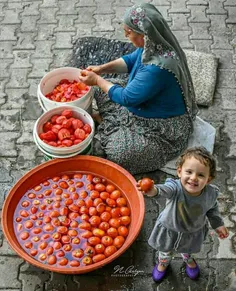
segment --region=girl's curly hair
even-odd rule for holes
[[[198,160],[203,164],[206,166],[209,166],[210,170],[210,176],[213,178],[215,178],[216,174],[216,161],[212,154],[203,147],[194,147],[186,149],[182,154],[181,154],[176,163],[177,168],[183,167],[182,166],[187,158],[189,158],[193,157]]]

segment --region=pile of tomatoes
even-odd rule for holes
[[[89,174],[76,173],[71,175],[64,174],[52,178],[45,181],[26,192],[17,205],[14,215],[14,227],[16,235],[20,244],[28,254],[43,263],[59,267],[73,267],[86,266],[101,261],[115,253],[118,249],[122,247],[129,233],[129,227],[131,220],[130,213],[130,209],[127,204],[127,200],[117,188],[111,183],[100,177]]]
[[[90,87],[79,81],[74,80],[72,81],[66,80],[68,79],[64,79],[59,82],[59,83],[53,90],[53,91],[45,95],[47,98],[53,101],[60,102],[68,102],[76,100],[82,97],[89,91]]]
[[[69,147],[80,143],[87,138],[87,136],[91,133],[92,129],[90,125],[77,118],[73,118],[73,112],[70,110],[64,110],[60,115],[56,115],[52,116],[50,120],[43,125],[43,133],[39,134],[40,139],[44,142],[52,146],[57,147]]]

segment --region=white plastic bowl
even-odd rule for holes
[[[62,106],[74,106],[79,107],[89,112],[91,112],[92,101],[94,94],[93,88],[91,86],[89,91],[82,97],[76,100],[68,102],[58,102],[48,99],[45,95],[53,91],[53,90],[59,83],[63,79],[67,79],[70,81],[74,80],[79,81],[78,77],[81,70],[77,68],[69,67],[63,67],[61,68],[55,69],[45,75],[41,80],[38,86],[37,94],[40,105],[45,112],[51,109]]]
[[[62,106],[50,110],[41,115],[35,123],[33,133],[36,144],[41,151],[43,149],[46,153],[53,157],[64,158],[70,157],[85,151],[87,147],[91,144],[95,131],[95,127],[94,122],[90,114],[81,108],[73,106]],[[73,117],[78,118],[84,122],[90,125],[92,130],[91,132],[85,140],[78,144],[70,147],[55,147],[47,144],[41,140],[39,136],[43,131],[43,126],[53,115],[60,114],[66,109],[73,111]]]

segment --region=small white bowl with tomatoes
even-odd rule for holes
[[[78,107],[72,106],[62,106],[50,110],[46,112],[36,121],[33,132],[36,144],[41,148],[54,157],[62,158],[79,154],[80,152],[84,152],[86,148],[90,146],[94,135],[95,127],[94,122],[92,118],[89,113],[82,109]]]

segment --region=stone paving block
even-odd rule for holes
[[[11,175],[13,178],[14,183],[15,183],[27,173],[27,170],[25,169],[16,169],[18,170],[13,170],[11,171]]]
[[[77,39],[77,38],[85,36],[91,36],[92,34],[92,29],[95,25],[96,24],[82,23],[81,24],[77,24],[75,25],[76,29],[76,33],[72,38],[72,42],[76,41]]]
[[[75,21],[74,23],[76,24],[85,23],[95,23],[94,15],[96,12],[96,7],[78,7],[77,12],[78,10],[78,17]],[[85,16],[86,14],[86,18]]]
[[[131,7],[132,5],[136,4],[137,1],[133,0],[135,1],[127,0],[128,1],[124,0],[115,0],[114,2],[114,6],[120,6],[124,7],[123,10],[127,9],[127,7]]]
[[[221,107],[219,104],[220,104],[220,100],[216,99],[215,99],[212,105],[207,109],[203,107],[199,107],[199,115],[205,120],[211,123],[211,121],[215,121],[214,122],[218,121],[218,122],[222,120],[223,117],[224,119],[226,114],[225,112]]]
[[[35,120],[23,120],[22,123],[22,135],[17,139],[17,143],[20,144],[26,143],[33,142],[33,136],[32,136],[34,124],[35,124]]]
[[[63,49],[65,50],[54,50],[54,60],[53,64],[50,68],[52,69],[61,67],[66,66],[68,66],[69,62],[71,58],[71,54],[72,54],[71,50],[67,49]]]
[[[23,89],[17,88],[19,89],[7,89],[5,90],[7,98],[7,99],[6,103],[2,106],[2,109],[19,109],[24,106],[25,102],[24,95],[28,90],[27,89]]]
[[[20,114],[19,110],[15,109],[11,110],[1,110],[0,116],[1,122],[2,120],[1,130],[4,131],[19,131],[20,129]]]
[[[4,18],[2,22],[0,23],[7,24],[20,24],[21,22],[20,18],[19,20],[19,15],[17,11],[12,9],[5,9],[4,12]]]
[[[171,4],[170,1],[166,0],[153,0],[151,1],[150,2],[150,3],[156,6],[169,6],[169,8]]]
[[[169,13],[187,13],[191,11],[187,8],[186,3],[186,1],[184,0],[173,0],[169,3],[171,3],[171,6],[169,10]]]
[[[222,33],[226,33],[226,32],[230,33],[230,29],[226,27],[226,23],[227,15],[208,15],[208,19],[209,18],[211,23],[210,32],[216,31],[215,32],[215,34]]]
[[[41,16],[39,20],[38,19],[38,24],[57,24],[57,20],[56,20],[55,16],[58,10],[58,8],[48,7],[43,7],[45,8],[40,7],[39,11]]]
[[[26,146],[23,144],[17,144],[18,156],[17,161],[21,163],[23,165],[22,161],[23,162],[27,162],[25,161],[30,160],[34,161],[37,148],[34,147],[36,146]]]
[[[174,35],[175,35],[179,42],[181,47],[184,49],[192,49],[194,48],[193,44],[189,41],[189,36],[191,35],[191,31],[184,31],[178,30],[180,31],[174,31]]]
[[[192,35],[191,33],[190,38],[191,42],[196,39],[202,39],[211,40],[212,38],[213,37],[209,34],[209,30],[210,24],[208,23],[190,23],[190,27],[192,28]]]
[[[228,238],[222,240],[218,239],[217,235],[214,235],[213,238],[214,242],[213,246],[212,253],[208,254],[212,257],[210,258],[221,259],[236,259],[236,256],[232,249],[232,247],[231,240],[234,235],[234,233],[230,231],[229,230],[229,234]]]
[[[7,182],[5,183],[0,183],[0,209],[2,209],[5,198],[6,197],[8,193],[11,188],[11,187]],[[2,246],[3,244],[2,242],[0,245]],[[0,248],[0,252],[1,254],[1,250]]]
[[[218,49],[216,50],[212,49],[212,53],[219,59],[218,68],[219,69],[236,69],[236,63],[233,63],[234,53],[231,51],[222,49]]]
[[[4,8],[5,4],[4,3],[0,3],[0,16],[2,19],[3,21],[4,15]]]
[[[230,176],[228,180],[227,181],[227,185],[233,186],[231,185],[236,185],[236,168],[235,161],[232,159],[233,160],[229,159],[227,160],[227,164],[229,168]]]
[[[96,21],[97,25],[93,28],[93,32],[100,32],[105,31],[109,32],[114,31],[114,28],[112,26],[112,20],[113,16],[111,15],[94,15],[94,17]]]
[[[210,20],[208,16],[206,16],[206,6],[202,6],[203,5],[199,6],[191,6],[191,15],[189,19],[189,23],[193,23],[195,22],[199,23],[210,22]]]
[[[18,50],[22,49],[23,50],[31,50],[35,49],[34,41],[35,33],[36,32],[26,32],[24,33],[19,33],[17,34],[18,38],[16,45],[15,44],[14,49]]]
[[[10,246],[5,238],[4,236],[2,244],[0,248],[0,257],[3,256],[18,256],[16,252],[14,251],[13,250]]]
[[[187,6],[190,5],[203,5],[207,6],[208,5],[208,1],[202,0],[188,0],[187,2]],[[188,7],[191,9],[192,9],[192,7]]]
[[[43,0],[43,3],[39,6],[41,7],[45,7],[43,8],[47,7],[45,8],[53,7],[57,7],[58,0]]]
[[[215,0],[213,1],[209,1],[209,7],[206,11],[207,14],[215,14],[213,15],[220,14],[227,14],[226,8],[225,10],[223,6],[223,3],[226,1],[222,0]]]
[[[122,21],[124,14],[124,7],[116,6],[114,10],[115,10],[115,13],[113,18],[112,19],[112,23],[119,23],[120,26],[119,26],[122,31],[123,29],[123,25]]]
[[[20,29],[21,32],[35,32],[36,30],[37,24],[38,26],[37,22],[39,18],[39,16],[33,16],[29,15],[31,16],[26,16],[22,18],[22,23]]]
[[[104,0],[95,0],[97,7],[97,8],[95,12],[97,14],[107,14],[114,13],[114,8],[113,3],[106,1],[108,2],[104,2]]]
[[[6,182],[10,183],[12,181],[12,177],[10,175],[11,166],[11,162],[7,159],[3,159],[1,156],[0,161],[0,181],[1,183]],[[0,137],[3,137],[3,133],[0,132]]]
[[[225,6],[235,6],[235,1],[233,0],[227,0],[222,4]]]
[[[55,39],[54,30],[55,29],[57,25],[55,24],[38,24],[38,33],[36,37],[36,40],[42,41],[47,40],[53,40]]]
[[[191,43],[194,45],[194,50],[207,53],[211,53],[211,49],[210,47],[213,41],[214,40],[201,40],[191,39]],[[191,34],[190,37],[191,38]]]
[[[236,24],[236,7],[227,7],[226,5],[225,9],[227,10],[228,14],[228,18],[226,19],[226,23],[229,24]]]
[[[68,1],[66,0],[62,0],[64,1],[58,1],[57,7],[58,5],[59,9],[57,13],[57,17],[59,15],[73,15],[77,14],[77,9],[75,9],[75,5],[77,2],[77,0],[70,0],[70,5],[68,5]]]
[[[30,96],[27,94],[26,93],[24,97],[28,100],[27,101],[25,107],[21,112],[21,116],[22,120],[36,120],[36,118],[40,117],[41,114],[42,116],[42,109],[38,101],[38,99],[33,97],[34,96]]]
[[[213,45],[212,43],[211,47],[213,50],[216,49],[223,49],[228,50],[232,49],[232,45],[229,42],[228,37],[224,34],[226,33],[221,33],[216,35],[214,32],[210,32],[213,38]]]
[[[236,143],[232,143],[234,144],[230,144],[229,151],[227,155],[227,158],[235,158],[236,156]]]
[[[92,6],[96,7],[96,3],[95,0],[80,0],[77,4],[76,2],[76,7],[84,7],[88,6],[88,7]]]
[[[70,32],[58,32],[56,33],[55,34],[56,38],[56,42],[54,46],[54,49],[71,49],[73,47],[72,43],[72,39],[75,34],[76,33]]]
[[[172,31],[179,30],[187,31],[192,29],[189,27],[188,22],[189,21],[187,21],[190,15],[189,13],[169,13],[170,18],[172,19],[172,23],[171,27],[170,27]]]
[[[21,287],[21,283],[17,280],[18,272],[19,265],[23,262],[23,260],[19,258],[15,257],[9,257],[1,256],[0,259],[0,271],[1,277],[0,288],[12,288],[12,289]],[[10,272],[8,271],[11,270]]]
[[[227,110],[236,110],[236,105],[234,101],[235,101],[236,95],[235,89],[221,88],[220,88],[217,90],[221,93],[222,99],[222,109]]]
[[[27,78],[28,72],[29,74],[29,69],[27,69],[15,68],[15,69],[11,71],[11,74],[10,79],[7,85],[5,86],[8,88],[28,88]]]
[[[219,89],[221,87],[232,88],[236,88],[236,71],[234,70],[224,70],[220,69],[219,71],[218,69],[218,85]]]
[[[114,34],[113,32],[102,31],[98,31],[97,33],[97,31],[93,31],[92,37],[93,36],[105,38],[111,39],[115,39]]]
[[[36,101],[37,95],[37,89],[40,82],[41,78],[28,78],[29,87],[28,92],[27,92],[30,97],[28,98],[34,98]]]
[[[33,1],[35,2],[31,2],[25,3],[25,5],[23,7],[23,12],[21,13],[21,17],[29,16],[34,15],[39,15],[39,10],[38,12],[39,6],[41,3],[41,1]]]
[[[32,58],[31,61],[31,62],[33,65],[33,67],[31,71],[28,76],[28,78],[42,78],[48,71],[49,73],[49,69],[51,62],[52,64],[52,58],[36,59]]]
[[[35,41],[35,43],[36,48],[35,51],[32,55],[32,58],[39,58],[43,57],[44,58],[52,58],[53,56],[52,47],[55,41],[51,40],[52,41],[46,40],[41,40]]]
[[[63,16],[57,17],[55,18],[58,19],[58,25],[56,29],[55,28],[55,32],[75,32],[76,28],[74,26],[74,21],[77,17],[77,15],[70,15],[70,17],[62,15]]]
[[[14,57],[14,61],[11,65],[11,67],[14,71],[14,68],[31,68],[32,66],[32,64],[30,62],[30,58],[32,54],[32,52],[31,51],[27,51],[21,50],[20,51],[14,50],[13,53]]]
[[[0,146],[0,156],[3,157],[13,157],[17,156],[17,152],[15,148],[15,140],[19,137],[20,133],[12,132],[10,132],[6,134],[6,132],[0,132],[0,140],[4,140],[4,143],[1,143]]]
[[[13,59],[1,59],[0,77],[1,78],[5,78],[10,76],[10,72],[9,70],[10,66],[13,62]]]

